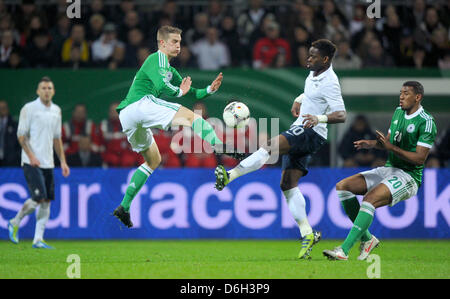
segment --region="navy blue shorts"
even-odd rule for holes
[[[326,143],[326,139],[321,136],[312,129],[313,128],[304,129],[302,125],[293,125],[289,130],[280,134],[286,137],[289,143],[290,147],[288,154],[283,155],[282,160],[282,170],[291,169],[298,169],[303,171],[305,176],[308,172],[308,165],[311,158],[311,154],[315,153]]]
[[[24,175],[27,182],[30,194],[33,200],[38,202],[42,200],[54,200],[54,183],[53,168],[45,169],[37,167],[33,167],[28,164],[24,164],[23,167]]]

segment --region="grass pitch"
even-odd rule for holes
[[[334,240],[323,240],[314,247],[311,260],[298,260],[296,257],[301,243],[294,241],[268,241],[256,240],[234,241],[227,240],[175,241],[55,241],[49,240],[48,243],[57,249],[45,250],[31,249],[31,240],[22,240],[17,246],[3,239],[0,243],[0,278],[67,278],[67,268],[71,265],[67,261],[68,255],[77,254],[80,258],[81,278],[126,278],[231,279],[326,278],[367,278],[367,271],[371,263],[356,260],[358,253],[358,244],[351,250],[349,261],[328,261],[322,254],[322,250],[334,248],[342,242]],[[450,240],[409,240],[385,241],[381,240],[381,246],[372,252],[380,257],[380,278],[450,278]]]

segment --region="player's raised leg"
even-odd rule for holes
[[[360,204],[355,195],[363,195],[367,193],[367,186],[365,178],[362,174],[356,174],[342,180],[336,184],[337,194],[340,200],[342,206],[345,212],[352,222],[354,222],[357,216],[360,209]],[[367,258],[371,251],[378,246],[379,240],[374,236],[367,230],[363,234],[361,238],[360,251],[360,255],[358,258],[359,260],[363,260]]]
[[[195,134],[204,140],[211,144],[216,154],[225,154],[240,160],[244,158],[247,154],[238,152],[235,150],[228,151],[226,145],[222,141],[216,134],[213,127],[204,119],[199,115],[188,109],[182,106],[181,106],[175,115],[171,123],[174,126],[182,126],[191,127]]]
[[[132,201],[135,197],[139,191],[146,182],[149,177],[158,166],[161,162],[161,156],[158,148],[156,142],[153,141],[150,146],[150,147],[140,153],[145,159],[145,163],[139,166],[137,170],[135,171],[127,188],[123,199],[120,205],[114,211],[113,215],[120,219],[123,224],[129,228],[133,226],[130,215],[129,211]]]
[[[286,199],[287,205],[291,214],[297,223],[302,237],[301,242],[301,248],[297,258],[301,259],[308,258],[312,249],[313,245],[317,243],[321,238],[321,233],[312,229],[307,218],[306,209],[306,201],[298,186],[298,183],[301,177],[304,176],[304,172],[299,169],[287,169],[282,171],[282,176],[280,186]]]
[[[176,113],[173,118],[172,122],[172,126],[182,126],[191,127],[195,134],[196,134],[204,140],[213,145],[220,145],[224,143],[218,137],[215,132],[213,127],[204,119],[200,115],[196,114],[188,108],[181,106]]]
[[[279,135],[270,140],[268,144],[260,148],[255,152],[240,162],[239,165],[227,172],[224,167],[220,165],[216,168],[215,173],[216,179],[216,183],[215,187],[220,191],[228,184],[239,177],[246,174],[257,170],[264,166],[269,159],[271,155],[281,155],[285,154],[289,151],[290,147],[289,143],[285,136]]]

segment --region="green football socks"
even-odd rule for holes
[[[337,193],[339,198],[341,202],[341,204],[346,214],[350,219],[353,223],[354,222],[357,216],[360,209],[360,205],[359,202],[354,194],[348,191],[346,191],[338,190]],[[368,230],[363,233],[363,234],[361,238],[361,241],[365,242],[371,240],[372,236],[370,232]]]
[[[134,173],[128,186],[126,190],[125,195],[121,203],[122,207],[128,212],[130,208],[132,200],[133,200],[139,191],[145,183],[150,175],[152,174],[153,170],[144,163],[138,167],[138,168]]]
[[[360,240],[362,236],[372,223],[374,217],[375,207],[371,204],[367,202],[362,202],[359,212],[349,233],[347,237],[341,246],[343,250],[347,255],[352,247],[356,241]]]
[[[207,121],[200,117],[198,117],[193,121],[192,126],[193,131],[200,137],[212,145],[220,144],[224,144],[223,143],[217,136],[213,128]]]

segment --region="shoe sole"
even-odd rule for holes
[[[326,257],[327,257],[328,260],[348,260],[348,258],[340,258],[336,256],[334,256],[331,254],[325,251],[323,251],[323,255]]]
[[[222,168],[219,165],[215,170],[216,181],[215,188],[219,191],[223,190],[224,186],[225,188],[224,181],[224,176]]]
[[[50,250],[55,249],[55,248],[47,244],[44,246],[36,246],[36,244],[34,244],[33,243],[32,248],[37,249],[48,249]]]
[[[38,247],[35,246],[31,248],[38,249],[47,249],[51,250],[55,248],[51,247]]]

